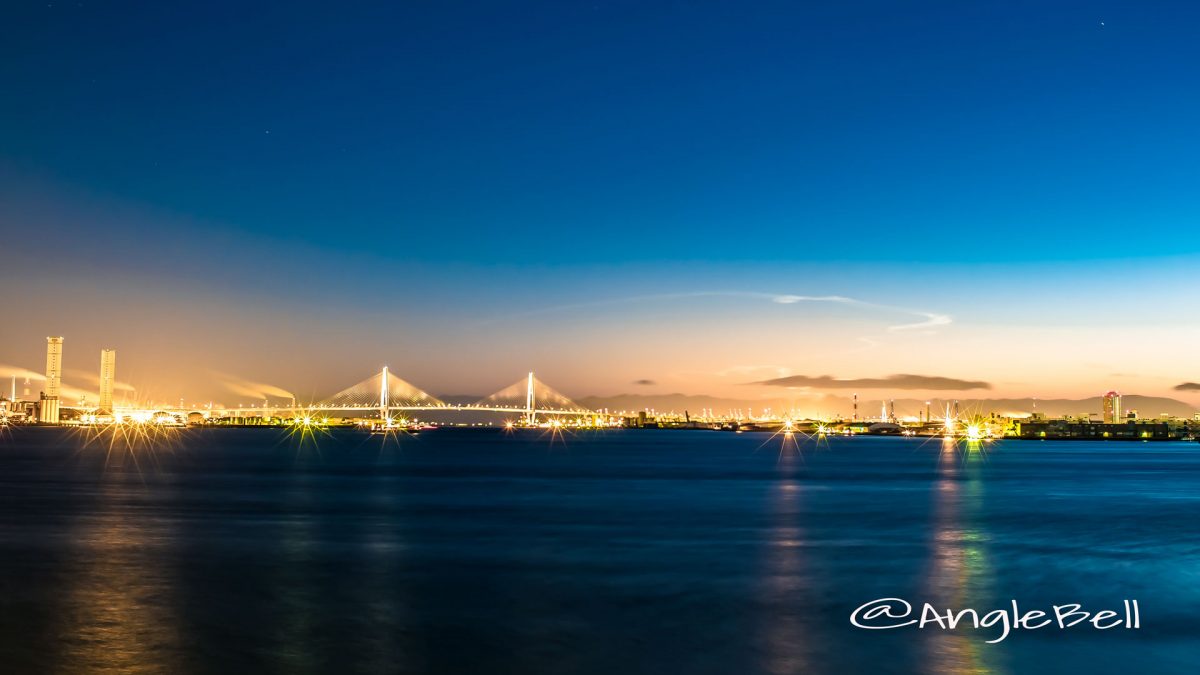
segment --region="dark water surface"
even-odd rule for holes
[[[756,434],[630,431],[581,433],[556,441],[535,432],[437,430],[386,444],[381,437],[347,432],[319,439],[319,448],[299,447],[277,430],[187,430],[138,453],[107,452],[104,439],[82,450],[81,434],[55,429],[0,430],[0,664],[5,672],[399,672],[502,673],[1200,672],[1200,445],[1179,443],[999,442],[979,451],[910,439],[836,438],[780,453],[782,439]],[[1139,600],[1142,629],[1017,631],[997,645],[998,629],[865,631],[850,626],[849,615],[858,605],[883,596],[952,608],[1005,609],[1014,598],[1030,610],[1077,602],[1092,610],[1122,609],[1122,599]]]

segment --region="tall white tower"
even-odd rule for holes
[[[45,388],[40,403],[40,409],[39,422],[56,425],[60,420],[59,399],[61,388],[63,337],[47,337],[46,382]]]
[[[535,404],[536,406],[535,395],[535,389],[534,372],[528,373],[526,404],[526,420],[529,425],[533,425],[536,421]]]
[[[381,424],[387,426],[391,424],[390,415],[389,368],[385,365],[381,372],[381,383],[379,405]]]
[[[102,349],[100,359],[100,381],[99,410],[108,413],[113,413],[113,398],[115,379],[115,363],[116,353],[114,349]]]

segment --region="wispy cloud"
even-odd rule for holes
[[[992,389],[989,382],[965,380],[945,377],[907,374],[895,374],[880,378],[867,378],[841,379],[826,375],[818,376],[795,375],[750,383],[771,386],[822,389],[888,389],[911,390],[955,390]]]
[[[645,386],[651,386],[657,384],[656,381],[649,379],[638,379],[633,382],[634,385]]]
[[[1173,389],[1177,391],[1200,391],[1200,383],[1192,382],[1186,382],[1175,386]]]
[[[803,302],[825,302],[856,306],[870,309],[907,314],[922,318],[919,321],[890,325],[886,329],[891,332],[929,329],[952,324],[951,316],[943,314],[909,309],[869,302],[842,296],[777,295],[771,299],[778,304],[791,304]]]
[[[701,298],[736,298],[769,301],[776,304],[787,305],[807,303],[820,303],[846,305],[882,313],[909,316],[915,320],[891,324],[885,328],[890,332],[928,330],[949,325],[954,322],[950,315],[871,302],[839,295],[810,295],[741,291],[700,291],[685,293],[654,294],[618,297],[588,302],[550,306],[510,314],[483,321],[489,323],[565,311],[628,304]]]

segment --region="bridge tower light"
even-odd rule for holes
[[[526,410],[526,417],[528,425],[534,425],[536,416],[535,407],[534,373],[529,371],[527,389]]]
[[[381,373],[380,406],[381,423],[385,425],[389,422],[389,395],[388,384],[389,376],[388,367],[384,366]]]

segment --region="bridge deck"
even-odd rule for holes
[[[597,415],[602,413],[586,410],[532,409],[509,407],[493,407],[466,405],[446,405],[442,406],[388,406],[387,411],[407,412],[414,411],[429,412],[436,411],[459,412],[469,411],[478,412],[498,412],[518,414],[555,415]],[[381,406],[325,406],[316,405],[307,407],[301,406],[294,407],[214,409],[210,412],[231,413],[241,413],[259,415],[265,412],[283,412],[294,413],[326,411],[355,412],[377,412],[381,410]]]

